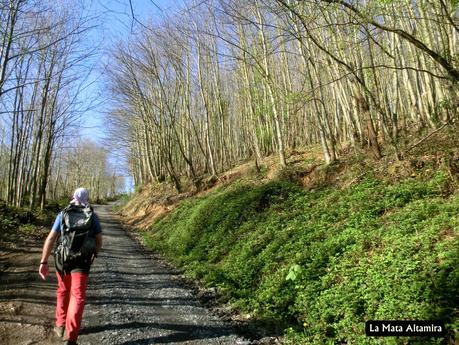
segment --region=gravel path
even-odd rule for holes
[[[181,286],[170,270],[159,261],[144,253],[132,239],[128,237],[111,215],[107,206],[100,206],[95,209],[101,220],[104,238],[103,250],[91,269],[87,303],[84,316],[84,324],[79,341],[80,345],[97,344],[123,345],[140,344],[249,344],[250,342],[236,335],[233,329],[200,305],[190,290]]]
[[[179,277],[159,259],[152,254],[147,253],[121,229],[120,225],[111,214],[108,206],[97,206],[96,210],[101,220],[104,238],[103,250],[91,269],[87,300],[81,333],[78,343],[82,345],[181,344],[251,344],[251,342],[236,334],[232,328],[201,305],[191,291],[181,285]],[[53,332],[56,281],[56,277],[52,266],[49,278],[45,282],[38,277],[38,269],[43,239],[37,239],[12,250],[4,251],[0,244],[0,345],[61,345],[62,341]]]

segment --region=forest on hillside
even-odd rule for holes
[[[118,338],[118,322],[124,337],[141,337],[140,327],[171,331],[173,335],[135,341],[163,342],[211,336],[219,342],[216,329],[184,327],[183,320],[195,323],[195,318],[180,314],[178,327],[154,307],[170,311],[161,301],[186,306],[183,296],[156,298],[158,290],[163,290],[162,257],[195,283],[206,303],[218,305],[218,312],[242,324],[272,332],[286,344],[455,344],[458,337],[459,275],[458,237],[459,179],[459,0],[183,0],[161,10],[159,0],[145,0],[156,12],[138,14],[141,0],[0,0],[0,236],[3,268],[26,282],[36,282],[14,267],[23,252],[35,260],[27,241],[40,239],[59,209],[76,187],[85,186],[94,202],[102,201],[125,190],[125,180],[131,180],[136,192],[116,203],[119,219],[138,229],[137,239],[161,257],[159,284],[139,269],[156,271],[145,263],[152,258],[130,256],[131,268],[126,269],[124,255],[134,247],[123,245],[113,231],[117,220],[104,206],[107,239],[115,239],[119,249],[107,251],[112,271],[101,281],[110,285],[120,277],[136,290],[137,300],[117,285],[123,296],[116,303],[124,319],[114,318],[113,305],[105,303],[113,294],[102,291],[103,327],[87,322],[94,333],[104,330]],[[436,320],[444,323],[446,331],[441,337],[367,337],[364,326],[367,320]],[[149,309],[160,322],[138,322],[124,303],[140,310]],[[102,119],[99,127],[91,129],[97,116]],[[125,27],[117,37],[118,19]],[[103,15],[112,13],[115,19],[104,21]],[[14,314],[10,306],[3,311]]]
[[[458,45],[458,2],[449,0],[358,1],[354,0],[255,0],[249,1],[227,0],[188,1],[188,7],[173,15],[137,26],[137,37],[120,43],[113,51],[114,64],[109,73],[112,93],[117,102],[110,114],[110,124],[117,136],[124,138],[129,154],[129,165],[136,185],[157,181],[171,181],[179,192],[183,189],[184,178],[199,185],[202,174],[217,175],[243,161],[252,160],[258,169],[264,156],[276,153],[280,166],[286,166],[290,152],[306,150],[309,145],[320,144],[323,160],[330,165],[350,148],[364,148],[367,155],[377,159],[389,154],[400,161],[411,144],[409,134],[419,135],[454,122],[457,116],[459,68]]]
[[[286,166],[290,152],[305,150],[310,144],[319,144],[326,164],[334,163],[349,148],[368,148],[367,153],[378,160],[384,154],[403,160],[404,150],[412,144],[408,139],[408,134],[418,134],[450,124],[457,117],[459,68],[458,55],[458,2],[453,0],[390,1],[320,0],[207,0],[187,1],[179,11],[141,22],[132,11],[132,35],[111,47],[109,63],[104,72],[111,104],[105,124],[128,163],[135,185],[169,180],[180,192],[186,179],[198,186],[203,175],[216,176],[243,161],[252,159],[257,169],[261,169],[263,157],[276,153],[280,166]],[[120,184],[120,176],[107,161],[107,148],[79,139],[80,118],[95,104],[86,91],[93,82],[90,75],[95,62],[102,55],[91,35],[98,18],[78,2],[19,0],[1,0],[0,5],[1,28],[0,73],[1,136],[0,143],[0,197],[15,206],[43,207],[48,196],[53,199],[68,195],[74,186],[85,183],[99,197],[114,193]]]

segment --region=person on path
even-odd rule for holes
[[[56,274],[58,283],[57,289],[56,319],[54,331],[59,337],[64,338],[65,345],[76,345],[80,329],[83,312],[86,298],[86,292],[88,281],[88,275],[92,262],[101,248],[102,244],[102,231],[99,220],[96,214],[92,212],[90,228],[87,232],[88,236],[92,237],[95,244],[95,248],[88,257],[82,256],[68,264],[64,264],[61,272],[59,272],[55,256],[55,261],[57,270]],[[46,279],[49,272],[48,263],[48,259],[56,241],[59,237],[62,238],[62,233],[65,229],[64,212],[69,208],[92,209],[88,203],[89,195],[88,191],[84,188],[77,188],[73,195],[73,199],[68,207],[59,213],[56,218],[53,226],[44,243],[39,270],[39,274],[42,279]]]

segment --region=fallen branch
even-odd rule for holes
[[[414,148],[418,146],[428,139],[441,130],[447,126],[454,123],[454,120],[450,120],[444,124],[440,127],[421,139],[417,142],[406,149],[405,152],[406,153],[410,151]]]

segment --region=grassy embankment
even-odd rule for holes
[[[296,183],[279,180],[248,181],[242,180],[216,188],[205,194],[181,201],[173,211],[162,216],[144,234],[147,243],[184,269],[187,275],[198,279],[206,285],[216,287],[223,301],[228,303],[236,310],[257,319],[273,320],[285,326],[286,344],[406,344],[406,338],[367,338],[364,334],[364,321],[371,319],[442,319],[448,324],[449,340],[421,338],[411,340],[410,344],[453,342],[453,336],[457,339],[459,295],[459,195],[450,172],[443,168],[433,173],[435,167],[427,165],[411,176],[394,181],[381,175],[371,173],[347,187],[323,184],[319,187],[307,190]]]

